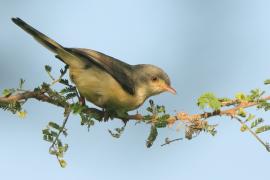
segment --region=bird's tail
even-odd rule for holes
[[[75,66],[79,67],[83,66],[83,62],[75,56],[65,50],[65,48],[52,39],[48,37],[31,26],[19,18],[12,18],[12,21],[21,28],[28,33],[41,44],[47,48],[48,49],[57,54],[66,64],[74,67]]]

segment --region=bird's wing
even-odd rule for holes
[[[132,74],[133,70],[132,66],[119,60],[99,52],[92,50],[88,49],[76,48],[65,48],[65,50],[78,57],[87,60],[89,67],[93,64],[99,67],[104,70],[112,76],[121,86],[125,91],[132,95],[136,94],[135,93],[135,85]],[[86,67],[87,69],[87,65],[86,63]]]

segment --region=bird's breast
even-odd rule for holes
[[[87,100],[100,107],[113,110],[117,110],[121,109],[124,111],[129,111],[135,109],[139,106],[144,102],[145,98],[141,96],[132,95],[125,91],[117,81],[109,74],[105,71],[93,65],[93,66],[84,69],[74,68],[70,68],[70,76],[72,80],[75,84],[81,95],[83,95]]]

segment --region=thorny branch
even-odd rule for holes
[[[151,132],[147,141],[147,147],[151,147],[158,134],[157,128],[171,127],[178,122],[184,123],[186,132],[185,133],[187,139],[192,139],[202,132],[206,132],[215,135],[216,133],[216,125],[209,125],[207,119],[214,117],[226,116],[238,120],[241,124],[244,130],[250,132],[270,153],[270,148],[269,144],[263,141],[258,135],[260,133],[265,132],[270,130],[270,126],[263,126],[258,130],[254,131],[254,128],[261,124],[263,120],[254,120],[255,115],[249,114],[249,118],[244,110],[251,107],[255,107],[266,111],[270,110],[270,96],[263,96],[264,92],[257,90],[253,90],[250,95],[241,94],[236,96],[234,99],[219,99],[210,93],[205,93],[200,103],[200,97],[198,100],[198,105],[201,109],[205,110],[206,107],[210,107],[213,111],[196,114],[189,114],[185,112],[178,112],[173,115],[167,114],[164,106],[155,105],[153,101],[150,100],[150,106],[146,109],[151,114],[143,115],[138,113],[133,115],[128,115],[124,117],[114,116],[113,118],[121,119],[125,123],[134,120],[138,123],[143,123],[151,124]],[[54,78],[51,74],[51,67],[45,66],[47,72],[53,83],[48,84],[44,83],[39,87],[31,91],[22,89],[23,79],[20,83],[20,87],[16,90],[13,89],[5,91],[4,96],[0,97],[0,109],[9,110],[14,113],[21,111],[21,106],[29,100],[32,99],[51,104],[64,109],[65,111],[65,117],[61,127],[53,122],[51,127],[57,130],[57,133],[49,127],[43,131],[46,140],[52,143],[50,147],[50,153],[56,156],[61,166],[64,167],[67,163],[62,159],[63,154],[67,149],[67,143],[64,147],[60,139],[61,134],[67,135],[65,127],[71,113],[77,114],[81,115],[82,125],[92,126],[94,123],[93,119],[98,121],[102,121],[107,118],[108,114],[102,110],[94,108],[90,108],[86,105],[83,106],[73,101],[74,96],[79,100],[80,96],[76,88],[63,78],[69,68],[66,65],[63,71],[61,69],[59,78]],[[55,83],[59,83],[65,86],[59,93],[51,88]],[[160,146],[165,146],[178,141],[182,140],[182,138],[172,139],[166,138],[165,143]],[[117,128],[116,131],[117,133],[112,136],[119,138],[124,130],[126,128]],[[250,123],[251,127],[247,127],[246,123]],[[270,84],[270,80],[265,82],[265,84]],[[245,122],[240,118],[247,118]]]
[[[178,121],[192,122],[194,123],[199,120],[206,119],[217,116],[225,116],[234,117],[237,115],[237,111],[238,111],[242,108],[244,109],[256,106],[259,104],[259,100],[258,102],[240,102],[237,100],[233,100],[229,102],[226,102],[222,103],[228,105],[233,106],[235,106],[231,108],[223,111],[219,110],[212,112],[208,112],[197,114],[191,114],[191,115],[185,112],[180,112],[175,115],[171,116],[167,119],[167,122],[171,125]],[[42,89],[38,91],[27,91],[6,97],[0,97],[0,103],[12,103],[17,102],[26,101],[30,99],[35,99],[39,101],[46,102],[53,105],[64,108],[68,107],[71,105],[70,103],[65,101],[60,103],[55,101],[48,95],[47,95],[45,90]],[[104,112],[98,109],[94,108],[88,108],[83,110],[84,113],[89,114],[95,114],[98,119],[101,120],[105,116]],[[143,120],[144,115],[138,114],[134,114],[136,115],[129,115],[126,120],[136,120],[138,121]],[[270,100],[270,96],[266,96],[266,97],[261,98],[261,100],[269,101]],[[123,117],[114,117],[116,118],[123,119]],[[152,120],[155,121],[155,119]]]
[[[228,106],[232,106],[234,107],[224,110],[219,110],[212,112],[207,112],[199,114],[189,114],[185,112],[180,112],[175,114],[171,116],[166,120],[170,127],[178,121],[183,121],[181,122],[187,123],[195,129],[202,129],[204,125],[205,121],[202,120],[208,119],[212,117],[219,116],[227,116],[233,118],[237,118],[237,114],[240,109],[244,109],[256,106],[259,104],[259,101],[255,102],[241,102],[235,99],[228,102],[223,102],[224,105]],[[29,91],[23,92],[13,95],[6,97],[0,97],[0,103],[11,103],[24,101],[25,102],[30,99],[34,99],[54,105],[65,109],[71,106],[70,102],[64,101],[60,102],[56,101],[47,94],[45,89],[41,89],[37,91]],[[95,108],[86,108],[81,111],[86,114],[90,114],[96,118],[97,120],[102,121],[102,119],[105,115],[104,111],[99,110]],[[144,116],[140,114],[133,115],[129,115],[128,117],[124,117],[124,119],[130,121],[130,120],[143,121]],[[260,99],[266,101],[270,100],[270,96],[267,96]],[[152,123],[154,123],[157,121],[153,116]],[[259,140],[258,136],[252,131],[254,136]],[[123,119],[123,117],[114,117],[116,118]]]

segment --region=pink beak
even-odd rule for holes
[[[177,94],[177,91],[173,88],[169,86],[165,86],[164,89],[169,92],[175,95]]]

